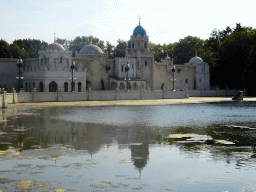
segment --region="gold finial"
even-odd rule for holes
[[[56,37],[56,33],[54,33],[54,43],[57,43]]]
[[[140,24],[140,15],[139,17],[139,26]]]

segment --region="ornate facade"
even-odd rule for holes
[[[149,90],[173,89],[173,73],[171,69],[175,65],[176,69],[174,74],[175,88],[177,90],[184,89],[187,83],[189,89],[210,89],[210,84],[209,65],[197,56],[192,58],[189,62],[184,64],[174,64],[173,60],[167,57],[160,62],[154,62],[154,52],[151,52],[148,47],[149,39],[145,29],[139,24],[134,30],[130,38],[130,51],[125,51],[125,58],[108,59],[108,53],[104,53],[99,47],[91,43],[83,47],[80,51],[75,53],[75,57],[72,57],[71,51],[56,42],[48,46],[45,50],[39,51],[39,58],[31,58],[25,60],[23,68],[23,87],[25,91],[31,91],[35,88],[41,92],[54,92],[58,90],[65,92],[71,91],[71,79],[70,62],[75,61],[74,77],[76,78],[74,91],[79,92],[83,92],[90,88],[94,90],[124,90],[128,87],[131,91],[145,90]],[[127,79],[127,74],[125,71],[125,66],[128,62],[130,66],[128,73],[128,82]]]

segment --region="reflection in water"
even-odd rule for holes
[[[47,153],[48,157],[42,157],[46,159],[60,159],[74,151],[85,151],[90,158],[91,165],[83,165],[90,169],[95,167],[92,158],[102,166],[100,172],[111,175],[114,171],[113,181],[116,175],[121,178],[130,173],[132,169],[129,165],[119,165],[121,161],[130,159],[133,163],[132,167],[139,171],[140,179],[155,178],[149,181],[164,187],[168,182],[164,175],[169,175],[173,180],[173,185],[177,185],[181,192],[193,186],[200,191],[202,184],[207,181],[198,178],[197,182],[185,181],[190,173],[194,172],[193,166],[199,161],[209,169],[214,167],[212,162],[220,162],[218,173],[223,170],[221,163],[225,162],[227,166],[235,166],[238,170],[242,169],[244,173],[239,173],[243,181],[247,179],[245,166],[255,169],[256,153],[255,149],[256,139],[256,122],[255,103],[235,104],[224,104],[172,105],[166,106],[90,107],[50,107],[41,109],[19,110],[0,110],[0,151],[15,150],[25,154],[32,151],[40,157]],[[209,171],[208,179],[216,182],[224,178]],[[219,140],[233,142],[234,146],[215,141]],[[96,175],[91,181],[101,177],[94,172],[90,172],[90,176]],[[169,134],[176,135],[186,134],[186,137],[170,137]],[[183,170],[184,163],[192,165]],[[198,173],[201,178],[205,178],[204,172]],[[234,168],[230,168],[225,172],[235,172]],[[151,188],[145,191],[155,191],[160,190]],[[134,175],[126,179],[133,179],[138,178]],[[221,187],[219,182],[219,189],[225,191]],[[121,173],[124,168],[127,172]],[[243,182],[237,185],[243,186]],[[44,150],[39,153],[38,149]],[[64,163],[63,167],[69,166]],[[175,171],[175,167],[180,168]],[[178,183],[188,183],[183,185]]]

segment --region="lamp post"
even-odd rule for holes
[[[173,79],[170,80],[173,82],[173,91],[175,91],[174,87],[174,83],[176,80],[175,78],[174,80],[175,67],[173,64],[172,70],[171,70],[173,74]]]
[[[23,65],[21,64],[23,64],[23,60],[20,58],[18,59],[17,60],[17,66],[19,70],[19,76],[15,78],[18,80],[18,92],[20,92],[21,86],[21,79],[23,79],[23,77],[21,77],[21,69]]]
[[[128,60],[127,63],[125,66],[125,71],[127,75],[127,78],[123,79],[126,81],[126,91],[128,91],[128,84],[131,79],[129,78],[128,77],[128,72],[130,68],[130,65],[128,64]]]
[[[68,78],[71,80],[71,92],[75,91],[74,90],[74,83],[76,80],[77,79],[73,77],[74,70],[75,66],[75,62],[73,60],[70,65],[71,70],[72,78]]]

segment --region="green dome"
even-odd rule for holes
[[[133,34],[135,36],[137,36],[139,34],[142,36],[147,35],[146,30],[140,25],[139,25],[134,29]]]

